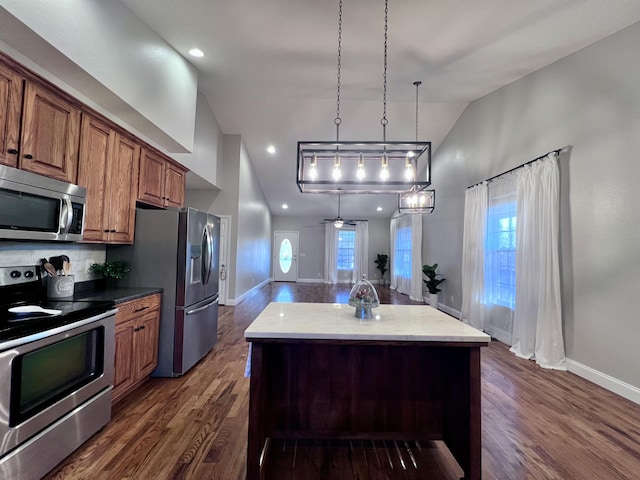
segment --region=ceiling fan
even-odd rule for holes
[[[356,225],[356,220],[347,219],[347,220],[343,219],[340,215],[341,194],[338,194],[338,212],[337,217],[330,219],[323,219],[327,222],[333,222],[336,228],[341,228],[345,225],[354,226]]]

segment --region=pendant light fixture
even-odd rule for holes
[[[404,194],[421,191],[430,185],[431,151],[431,141],[386,141],[387,116],[387,56],[388,34],[388,0],[385,0],[384,33],[383,108],[383,115],[380,122],[383,129],[382,141],[341,141],[339,133],[341,123],[340,112],[342,41],[342,0],[339,0],[336,114],[334,121],[336,129],[336,141],[300,141],[297,145],[297,185],[302,193],[367,193]]]
[[[398,195],[398,209],[400,213],[432,213],[435,207],[435,189],[428,190],[424,187],[413,186],[410,191]],[[416,87],[415,132],[416,142],[417,144],[418,133],[419,109],[418,111],[419,101],[418,91],[422,81],[416,81],[412,84]],[[416,174],[411,161],[410,155],[408,153],[405,165],[406,170],[405,172],[406,178],[410,178]]]

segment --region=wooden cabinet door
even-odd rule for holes
[[[136,332],[135,320],[131,320],[118,324],[118,315],[116,315],[115,340],[114,380],[113,399],[114,401],[126,391],[136,381],[136,365],[134,341]]]
[[[108,126],[85,114],[82,120],[80,149],[78,171],[78,185],[85,187],[87,191],[83,240],[101,242],[107,239],[109,233],[107,224],[109,201],[107,194],[107,171],[113,146],[111,130]]]
[[[139,185],[138,190],[138,200],[161,207],[164,206],[165,171],[166,165],[166,161],[158,155],[145,149],[142,149],[140,160]]]
[[[165,182],[165,199],[164,206],[182,207],[184,203],[185,177],[185,173],[184,169],[167,162]]]
[[[19,168],[71,183],[76,183],[77,177],[77,167],[79,143],[80,113],[77,108],[62,98],[45,88],[27,80],[24,94],[22,133],[19,164]]]
[[[109,229],[108,239],[109,243],[133,243],[135,226],[135,205],[137,193],[140,146],[132,140],[114,131],[114,143],[113,154],[110,160],[110,167],[108,171],[107,184],[110,195],[109,215],[105,228]]]
[[[137,370],[138,379],[148,375],[154,370],[157,365],[158,359],[159,319],[160,312],[157,309],[141,318],[137,325],[135,334]]]
[[[0,164],[16,167],[18,166],[18,158],[20,123],[24,78],[5,65],[0,64]]]

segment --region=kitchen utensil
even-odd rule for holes
[[[53,277],[57,276],[56,270],[52,264],[48,262],[45,262],[43,266],[46,271]]]
[[[9,308],[8,311],[12,313],[22,314],[37,313],[44,313],[52,315],[59,315],[63,312],[61,310],[53,309],[45,309],[39,306],[35,305],[28,305],[24,306],[20,306]]]
[[[49,263],[52,265],[56,272],[61,272],[63,268],[63,262],[65,258],[64,254],[59,256],[54,256],[49,258]]]
[[[71,270],[71,264],[68,260],[64,260],[66,261],[63,261],[63,268],[62,268],[64,276],[68,275]]]

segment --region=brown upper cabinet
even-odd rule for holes
[[[80,157],[78,169],[78,184],[87,188],[87,198],[84,231],[84,240],[90,242],[113,243],[134,243],[135,206],[137,189],[140,147],[136,142],[102,122],[85,113],[82,119]]]
[[[24,96],[21,142],[18,164],[19,168],[60,180],[76,184],[79,140],[80,118],[80,110],[75,106],[51,90],[27,79]]]
[[[184,195],[186,175],[186,170],[178,165],[172,162],[160,154],[143,148],[141,153],[140,162],[140,174],[138,190],[138,201],[148,204],[160,207],[182,207],[184,203]]]
[[[12,69],[0,63],[0,164],[16,167],[18,166],[18,155],[21,111],[22,107],[22,98],[25,78]]]

